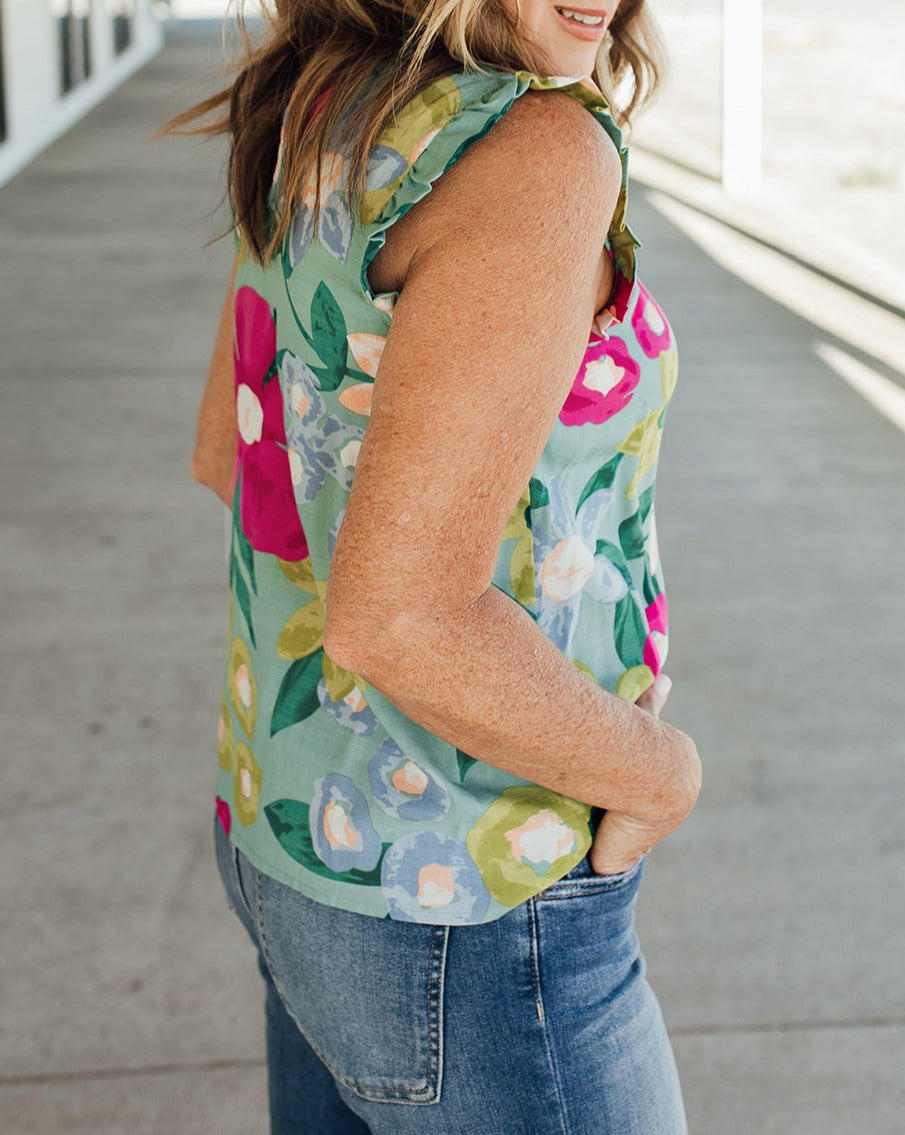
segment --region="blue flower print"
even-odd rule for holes
[[[615,496],[614,488],[601,489],[590,494],[576,514],[569,493],[560,477],[553,476],[547,485],[549,502],[547,506],[532,512],[532,534],[535,562],[538,626],[564,653],[569,654],[577,627],[584,592],[599,603],[616,603],[627,594],[628,585],[623,575],[605,555],[597,553],[597,540],[602,521]]]
[[[325,204],[319,219],[318,233],[320,241],[337,260],[344,263],[347,258],[352,238],[353,220],[346,201],[335,193]]]
[[[471,858],[465,844],[441,833],[417,832],[401,837],[387,851],[381,866],[381,887],[392,918],[401,921],[454,925],[478,922],[483,918],[489,904],[489,895],[477,867]]]
[[[449,794],[441,784],[405,755],[393,739],[387,737],[369,763],[368,770],[371,789],[374,800],[386,813],[395,818],[406,820],[433,821],[441,818],[449,812],[450,802]]]
[[[380,859],[382,844],[372,821],[365,798],[348,777],[341,774],[331,773],[316,780],[309,809],[312,845],[317,855],[330,870],[343,872],[355,869],[363,871],[373,870]]]
[[[352,238],[353,220],[346,198],[345,187],[347,180],[348,153],[341,151],[329,151],[325,153],[320,184],[321,208],[318,220],[317,238],[335,260],[346,263]],[[288,256],[290,270],[294,270],[306,254],[313,238],[313,206],[315,198],[314,183],[310,182],[303,186],[299,203],[290,232]]]
[[[325,681],[321,677],[317,687],[317,695],[321,705],[336,721],[342,727],[359,736],[371,735],[378,726],[376,715],[364,701],[364,697],[356,685],[350,695],[338,701],[334,701],[330,696]]]
[[[348,425],[329,415],[315,374],[304,362],[287,351],[280,364],[280,380],[286,407],[286,439],[295,501],[300,504],[312,501],[329,476],[337,482],[344,493],[349,493],[364,430],[362,426]]]
[[[306,205],[302,205],[295,215],[290,232],[289,259],[290,267],[294,270],[297,265],[304,257],[310,245],[313,233],[312,221],[313,217],[312,210]]]
[[[388,186],[398,179],[408,167],[408,162],[405,157],[396,150],[388,146],[382,144],[374,146],[370,151],[366,171],[366,190],[370,191]]]

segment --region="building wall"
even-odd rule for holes
[[[0,0],[2,27],[2,69],[5,139],[0,142],[0,186],[7,181],[25,164],[157,52],[163,44],[162,28],[151,11],[151,0],[136,0],[124,8],[121,0]],[[88,12],[88,45],[91,62],[91,74],[66,93],[61,92],[60,12],[71,10]],[[115,50],[114,14],[132,7],[130,45],[117,54]]]

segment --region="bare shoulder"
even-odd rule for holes
[[[414,258],[444,240],[460,241],[463,236],[463,218],[467,218],[467,230],[478,240],[491,243],[512,239],[521,228],[547,226],[555,216],[571,217],[572,233],[578,232],[602,251],[621,185],[622,167],[617,150],[594,116],[567,94],[556,91],[530,91],[517,98],[507,112],[452,167],[433,183],[432,191],[388,231],[387,240],[370,269],[371,285],[382,292],[401,288]]]
[[[423,215],[434,231],[439,224],[461,229],[463,206],[478,205],[474,220],[492,227],[496,212],[520,207],[543,209],[552,201],[596,217],[612,198],[613,206],[621,177],[620,159],[609,137],[586,109],[564,93],[553,91],[530,91],[519,97],[486,135],[468,149],[461,159],[436,182]]]
[[[515,139],[530,146],[542,145],[545,149],[536,156],[542,164],[547,156],[565,158],[590,172],[619,172],[621,168],[615,147],[606,132],[588,110],[565,92],[550,90],[546,91],[529,91],[518,98],[484,138],[471,149],[477,151],[481,148],[490,151],[515,144]],[[559,176],[565,175],[568,170],[560,170]],[[556,173],[551,169],[549,173],[555,177]]]

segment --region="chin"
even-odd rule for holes
[[[557,66],[557,74],[571,75],[592,74],[597,63],[597,51],[588,52],[576,51],[570,43],[571,50],[563,48],[559,41],[564,37],[561,30],[557,25],[548,41],[549,46],[548,52]]]
[[[594,69],[596,65],[596,56],[587,57],[585,58],[577,57],[567,58],[558,56],[556,73],[560,75],[574,76],[585,75],[593,75]]]

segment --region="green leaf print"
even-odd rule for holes
[[[577,659],[573,658],[571,660],[578,670],[591,680],[594,684],[599,686],[600,684],[590,667],[586,664]]]
[[[623,453],[617,453],[612,459],[599,469],[589,480],[582,491],[575,510],[577,515],[585,501],[595,492],[605,489],[612,488],[619,465],[623,457]]]
[[[649,606],[653,603],[661,592],[660,589],[651,573],[648,562],[645,560],[644,570],[643,591],[646,605]]]
[[[456,752],[460,783],[464,783],[466,775],[470,768],[477,762],[477,758],[472,757],[457,748]]]
[[[311,306],[312,345],[326,366],[312,368],[319,378],[321,390],[333,391],[343,382],[347,352],[345,320],[339,305],[326,283],[322,280],[315,291]]]
[[[257,587],[254,554],[241,526],[241,499],[242,477],[240,470],[235,487],[233,501],[233,519],[229,569],[229,584],[245,620],[252,645],[257,646],[252,619],[251,599],[248,586],[240,570],[240,562],[245,568],[252,590],[257,595]]]
[[[501,540],[520,539],[529,534],[529,527],[527,521],[527,515],[530,509],[530,500],[529,491],[526,489],[515,506],[508,520],[502,535]]]
[[[530,510],[538,509],[549,505],[549,493],[545,485],[539,479],[531,477],[529,484],[529,493],[530,497],[529,512],[530,518]]]
[[[322,668],[324,680],[330,699],[335,702],[343,700],[355,688],[358,683],[354,674],[340,667],[324,653],[322,661]]]
[[[320,598],[316,598],[301,607],[288,619],[277,640],[276,651],[283,659],[296,660],[312,654],[322,647],[325,621],[325,607]]]
[[[622,551],[627,559],[634,559],[643,555],[644,549],[644,538],[642,528],[642,518],[640,509],[624,520],[619,527],[619,538]]]
[[[286,348],[282,348],[276,355],[270,367],[262,380],[261,385],[262,389],[270,381],[277,376],[284,357],[288,353]],[[274,310],[274,320],[276,323],[276,313]]]
[[[280,569],[287,579],[300,589],[312,595],[318,594],[317,582],[314,577],[309,555],[300,561],[292,561],[278,560]]]
[[[635,585],[622,550],[610,541],[604,540],[597,540],[595,555],[604,555],[620,573],[630,589]]]
[[[532,537],[529,533],[517,542],[512,551],[510,566],[510,582],[514,596],[521,606],[531,606],[536,602],[535,569]]]
[[[322,662],[323,648],[314,653],[292,663],[283,679],[276,700],[271,721],[270,736],[274,736],[280,731],[304,720],[316,711],[320,704],[317,695],[317,686],[322,673]]]
[[[252,645],[256,647],[256,640],[252,621],[251,600],[247,584],[239,570],[238,561],[234,551],[230,561],[230,575],[229,582],[248,629],[249,637]]]
[[[624,665],[629,668],[639,664],[643,659],[644,644],[647,636],[647,627],[633,596],[630,594],[623,597],[615,606],[614,627],[614,636],[617,652]]]
[[[257,588],[254,555],[253,550],[240,524],[236,524],[234,528],[234,541],[239,553],[240,558],[248,576],[252,591],[257,595]]]
[[[293,799],[279,799],[264,807],[264,813],[277,840],[284,851],[294,860],[312,872],[330,879],[367,886],[379,886],[381,879],[381,865],[383,857],[391,844],[383,843],[380,858],[373,869],[366,872],[354,869],[343,872],[331,871],[320,859],[314,850],[310,829],[308,804]]]
[[[651,484],[639,497],[639,514],[642,524],[645,522],[652,506],[654,498],[655,485]]]

